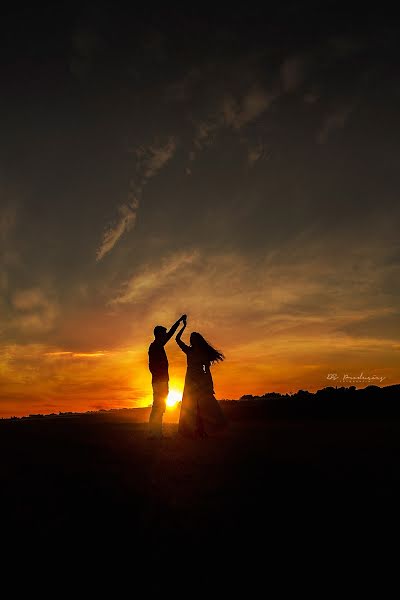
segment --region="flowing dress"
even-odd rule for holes
[[[188,346],[179,340],[178,344],[187,356],[187,368],[181,406],[178,432],[183,435],[191,437],[203,437],[210,433],[223,429],[226,424],[226,418],[215,396],[210,368],[210,363],[201,350]]]

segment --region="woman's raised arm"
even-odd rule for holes
[[[190,347],[185,344],[181,339],[182,334],[186,327],[186,321],[184,321],[184,325],[183,326],[179,331],[175,338],[177,343],[183,352],[187,354],[189,352],[190,348]]]

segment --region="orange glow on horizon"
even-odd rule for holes
[[[80,358],[84,357],[93,358],[105,356],[107,353],[102,351],[88,352],[81,352],[61,351],[57,351],[55,352],[48,352],[44,353],[45,356],[56,357],[61,357]]]
[[[40,344],[16,344],[5,346],[0,354],[0,373],[2,381],[0,393],[0,417],[20,416],[39,413],[44,414],[63,412],[84,412],[90,410],[149,407],[153,400],[147,350],[152,335],[142,336],[123,347],[71,349]],[[383,386],[398,383],[398,366],[394,349],[399,346],[392,340],[360,339],[336,335],[334,339],[322,331],[309,332],[308,338],[297,332],[288,340],[288,332],[272,332],[268,344],[257,339],[231,339],[231,334],[220,328],[211,339],[219,340],[218,345],[226,355],[226,361],[211,367],[216,399],[237,399],[246,394],[261,395],[268,392],[292,393],[304,388],[311,392],[333,384],[328,374],[359,376],[361,373],[383,377],[377,384]],[[171,413],[181,400],[186,368],[186,357],[172,340],[167,349],[170,378],[170,394],[166,405]],[[357,387],[368,386],[367,382],[356,382]],[[336,385],[347,385],[338,381]]]

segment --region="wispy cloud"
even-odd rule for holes
[[[129,198],[127,202],[119,206],[118,211],[119,215],[117,220],[108,225],[103,235],[102,241],[96,252],[96,260],[99,261],[108,253],[112,250],[124,233],[132,230],[136,222],[137,214],[144,187],[150,179],[154,177],[168,162],[174,155],[176,148],[176,138],[170,137],[165,144],[153,144],[149,146],[141,146],[134,151],[136,158],[136,175],[131,179]]]
[[[354,109],[354,103],[347,103],[347,104],[340,106],[336,108],[326,116],[317,134],[316,139],[318,144],[324,144],[333,133],[338,130],[343,129],[350,115]]]
[[[170,137],[165,144],[155,144],[147,146],[141,146],[135,150],[137,158],[138,184],[144,185],[147,181],[149,179],[155,176],[158,171],[171,159],[175,152],[177,143],[175,137]]]
[[[25,333],[41,333],[49,331],[53,326],[58,313],[57,305],[39,288],[35,287],[15,292],[12,298],[12,305],[15,311],[15,315],[12,321],[13,326]]]
[[[261,117],[280,96],[291,93],[298,89],[305,80],[309,64],[308,58],[300,55],[293,55],[285,59],[280,66],[271,83],[267,87],[259,65],[255,60],[240,66],[240,72],[247,84],[241,91],[220,94],[213,102],[214,107],[204,119],[197,120],[193,143],[196,150],[200,150],[214,143],[219,132],[226,127],[238,132]],[[234,89],[237,85],[238,73],[235,69],[228,74],[228,84]],[[185,98],[189,95],[188,88],[193,81],[193,77],[180,83],[185,90]],[[197,83],[198,76],[194,81]]]
[[[217,327],[224,339],[232,346],[232,323],[247,323],[240,335],[241,340],[251,339],[255,346],[262,345],[268,332],[275,338],[293,333],[295,339],[301,337],[336,336],[338,331],[347,324],[368,318],[389,317],[396,312],[388,297],[380,293],[382,278],[390,273],[385,266],[386,249],[376,250],[374,260],[370,256],[371,248],[359,248],[352,258],[348,258],[348,250],[340,247],[341,242],[335,239],[307,240],[307,236],[299,236],[253,265],[248,258],[236,253],[209,255],[197,251],[175,254],[165,259],[162,264],[148,264],[143,270],[131,277],[110,303],[116,305],[137,304],[147,307],[141,318],[146,319],[145,315],[163,315],[165,310],[165,298],[168,297],[168,306],[178,306],[194,316],[202,326]],[[343,264],[339,275],[337,263]]]
[[[249,168],[253,166],[259,161],[266,158],[268,155],[264,144],[260,142],[261,143],[255,144],[249,144],[247,150],[247,156]]]
[[[229,129],[242,134],[243,129],[252,124],[263,117],[274,103],[286,94],[290,94],[299,89],[306,79],[311,65],[311,58],[305,53],[298,53],[289,56],[278,65],[266,65],[264,56],[257,54],[251,54],[239,63],[229,64],[224,63],[206,67],[204,74],[197,71],[195,77],[191,76],[184,79],[176,86],[178,90],[185,89],[185,94],[178,97],[188,99],[195,97],[193,90],[199,91],[199,81],[203,82],[201,92],[206,98],[205,104],[208,108],[203,118],[199,117],[195,119],[195,130],[193,138],[193,147],[196,152],[214,143],[221,131]],[[218,86],[207,87],[210,74],[214,77],[220,77],[223,82]]]
[[[111,353],[102,351],[96,352],[83,352],[61,351],[51,351],[49,352],[45,352],[44,355],[55,359],[62,358],[60,359],[67,358],[77,359],[82,358],[99,358],[108,356]]]
[[[116,297],[111,300],[110,304],[122,304],[133,303],[145,300],[159,290],[171,284],[176,284],[176,275],[183,272],[197,261],[199,255],[197,251],[193,251],[174,254],[164,259],[160,267],[154,269],[154,265],[147,265],[142,271],[135,275],[125,283]]]
[[[269,107],[274,99],[274,94],[268,92],[260,86],[256,86],[248,91],[237,101],[232,97],[226,97],[223,102],[222,110],[225,124],[235,129],[239,129],[252,122],[264,113]]]
[[[212,116],[197,123],[194,139],[194,145],[197,150],[213,143],[219,131],[223,128],[230,128],[237,131],[254,121],[258,118],[268,109],[275,98],[275,94],[266,90],[261,86],[257,85],[238,96],[230,94],[225,94],[219,102],[217,107]]]
[[[138,199],[129,203],[123,204],[118,208],[119,218],[116,223],[110,224],[103,234],[103,240],[96,253],[96,260],[99,261],[109,252],[110,252],[115,245],[124,233],[129,231],[134,227],[136,220],[136,212],[139,205]]]

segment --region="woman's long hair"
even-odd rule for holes
[[[190,341],[191,345],[200,348],[204,352],[208,359],[210,363],[218,362],[222,362],[224,360],[225,356],[208,343],[205,339],[200,333],[196,332],[192,332],[190,336]]]

